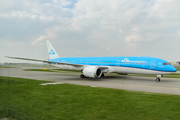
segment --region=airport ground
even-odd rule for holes
[[[5,117],[9,120],[67,120],[120,120],[118,119],[127,120],[179,120],[180,116],[179,111],[180,107],[180,95],[173,95],[153,93],[141,92],[125,90],[97,87],[93,87],[80,85],[68,84],[45,85],[41,85],[42,82],[45,83],[49,81],[42,81],[30,79],[20,78],[4,77],[0,77],[0,120],[3,110],[7,110],[4,112],[9,112],[9,115]]]
[[[0,76],[15,77],[25,78],[32,79],[47,81],[55,82],[60,83],[64,83],[75,84],[91,86],[98,87],[103,87],[110,88],[121,89],[137,91],[151,92],[158,93],[171,94],[180,95],[180,78],[161,78],[161,82],[156,82],[155,79],[157,78],[153,77],[143,77],[135,76],[113,75],[109,75],[99,79],[88,78],[82,79],[79,76],[79,74],[73,72],[69,73],[63,71],[61,72],[49,72],[29,71],[24,71],[24,69],[33,69],[30,67],[28,67],[23,68],[1,68],[0,71]],[[55,69],[53,68],[47,68],[50,69]]]
[[[48,72],[48,69],[46,72],[32,71],[24,71],[24,69],[33,69],[31,68],[0,68],[0,76],[7,76],[5,77],[0,77],[0,110],[5,109],[13,109],[12,118],[18,118],[18,115],[21,119],[42,120],[46,120],[52,119],[56,120],[61,119],[68,119],[81,120],[85,119],[90,120],[94,119],[111,120],[119,119],[134,120],[166,120],[178,120],[180,117],[179,111],[180,101],[180,83],[179,78],[162,78],[160,82],[155,82],[155,78],[151,77],[123,76],[115,75],[117,76],[108,75],[103,78],[99,79],[80,79],[78,73],[70,72],[72,73],[67,73],[63,70],[61,73],[53,72]],[[48,83],[51,82],[55,82],[60,84],[55,85],[41,86],[40,83]],[[144,92],[135,92],[137,91],[146,91]],[[47,68],[52,70],[55,68]],[[12,77],[19,77],[17,78],[10,78]],[[157,94],[159,93],[166,93],[164,94]],[[30,80],[32,79],[38,79],[36,80]],[[176,95],[169,95],[174,94]]]

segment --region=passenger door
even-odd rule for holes
[[[152,60],[150,64],[150,69],[155,68],[156,64],[156,61],[154,60]]]
[[[117,67],[120,66],[120,60],[118,60],[117,59],[116,64]]]

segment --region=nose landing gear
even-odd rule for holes
[[[156,82],[160,82],[160,77],[161,79],[162,75],[157,75]]]
[[[156,82],[160,82],[160,78],[156,78]]]

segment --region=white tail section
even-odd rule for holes
[[[48,40],[46,40],[47,48],[48,48],[48,52],[50,59],[59,58],[59,56],[51,44]]]

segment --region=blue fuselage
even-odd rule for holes
[[[125,69],[129,68],[133,69],[133,73],[135,69],[142,70],[147,70],[163,72],[169,72],[171,73],[176,72],[176,69],[165,60],[157,58],[151,57],[78,57],[74,58],[57,58],[49,60],[50,61],[61,62],[65,63],[78,64],[86,66],[86,65],[97,66],[106,66],[110,68],[112,67],[116,67],[127,68]],[[111,72],[120,72],[114,69],[112,70],[115,70]]]

